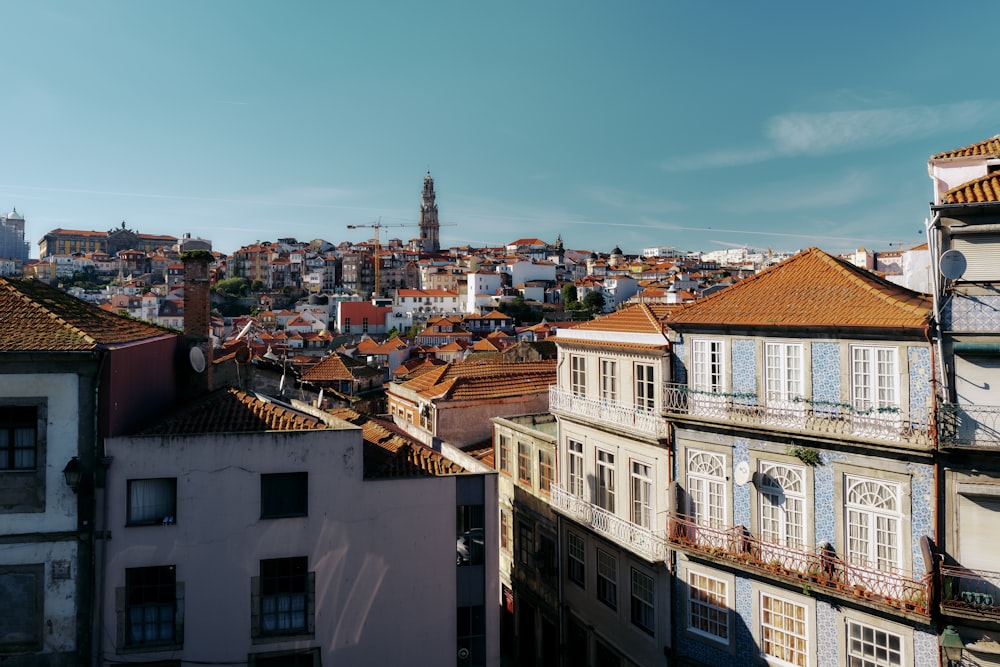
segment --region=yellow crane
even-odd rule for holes
[[[382,223],[380,216],[374,223],[357,225],[347,225],[347,229],[371,228],[375,230],[374,259],[374,269],[375,270],[373,299],[381,296],[380,283],[380,271],[381,263],[380,250],[381,246],[380,235],[381,228],[396,227],[419,227],[419,224],[411,223],[387,224]]]

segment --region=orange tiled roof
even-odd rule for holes
[[[142,433],[148,435],[163,435],[279,431],[326,429],[326,425],[320,420],[310,416],[261,399],[238,390],[230,388],[213,392],[196,402],[184,407],[173,415],[152,426]]]
[[[441,476],[457,474],[465,472],[464,468],[432,449],[410,439],[394,425],[389,422],[361,414],[348,408],[338,408],[327,411],[332,415],[361,428],[364,444],[364,474],[367,478]]]
[[[674,310],[666,322],[670,327],[680,329],[688,325],[724,325],[772,328],[804,327],[899,328],[923,328],[930,318],[932,298],[906,289],[815,248],[809,248],[792,257],[725,289]]]
[[[983,156],[1000,156],[1000,134],[993,137],[969,146],[944,152],[931,156],[931,160],[945,159],[949,158]]]
[[[611,313],[587,322],[580,323],[572,329],[575,330],[621,332],[650,334],[662,334],[666,330],[662,320],[669,310],[661,306],[646,304],[636,304],[622,310]]]
[[[986,175],[953,188],[947,191],[942,198],[942,203],[947,204],[980,203],[991,203],[1000,202],[1000,173],[993,172]]]
[[[519,362],[509,362],[490,357],[483,360],[458,362],[431,369],[406,382],[402,386],[430,398],[447,398],[453,400],[466,400],[507,397],[548,391],[548,387],[556,383],[556,359]]]
[[[318,363],[311,368],[302,376],[302,380],[308,382],[341,381],[350,381],[362,376],[381,374],[381,370],[369,368],[366,363],[338,353],[334,353],[325,357]]]
[[[11,280],[0,278],[0,351],[88,351],[104,345],[120,344],[177,334],[170,330],[118,315],[87,303],[42,282],[31,280]]]

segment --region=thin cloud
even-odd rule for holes
[[[661,168],[667,171],[690,171],[723,166],[736,166],[762,162],[785,157],[826,155],[881,147],[934,135],[945,130],[952,132],[968,129],[996,117],[1000,112],[1000,103],[991,101],[968,101],[948,105],[922,106],[812,113],[791,113],[775,116],[766,123],[763,140],[755,145],[674,158],[661,163]]]
[[[826,207],[832,208],[850,206],[869,197],[880,189],[881,185],[877,179],[861,170],[852,170],[834,179],[825,179],[819,182],[791,186],[787,183],[776,184],[771,191],[758,191],[733,203],[728,209],[734,212],[768,212],[806,210],[814,210]]]
[[[596,203],[615,208],[633,210],[639,210],[650,213],[664,213],[682,210],[686,207],[678,202],[666,199],[649,197],[645,195],[607,186],[592,186],[582,189],[583,196]]]

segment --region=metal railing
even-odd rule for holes
[[[938,425],[939,441],[942,446],[964,448],[1000,448],[1000,407],[994,406],[947,404],[938,407]]]
[[[668,542],[674,546],[738,564],[743,567],[787,578],[802,580],[804,585],[816,589],[836,590],[858,599],[870,600],[922,615],[930,615],[929,600],[931,576],[915,577],[898,569],[881,569],[849,562],[837,556],[832,550],[817,548],[795,547],[767,542],[751,535],[743,526],[719,528],[701,525],[686,517],[672,514],[668,520]]]
[[[933,438],[929,419],[917,422],[907,420],[899,408],[889,407],[861,411],[841,403],[795,399],[765,404],[756,393],[718,393],[695,390],[683,384],[666,383],[664,387],[664,409],[667,414],[682,414],[745,425],[795,429],[826,436],[835,436],[899,442],[911,445],[930,446]]]
[[[1000,573],[952,566],[941,566],[942,585],[941,604],[945,611],[950,610],[971,611],[1000,617]]]
[[[665,438],[667,434],[667,425],[662,415],[657,410],[646,410],[618,402],[577,395],[552,385],[549,390],[549,410],[562,412],[596,421],[603,422],[628,429],[654,438]]]
[[[652,562],[665,560],[667,553],[667,543],[665,533],[642,527],[568,492],[558,484],[552,484],[551,489],[552,506],[557,510],[623,547]]]

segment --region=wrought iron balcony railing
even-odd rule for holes
[[[930,615],[929,601],[931,576],[915,577],[898,569],[883,569],[852,563],[839,557],[831,550],[817,548],[797,547],[767,542],[753,536],[742,526],[718,528],[700,525],[686,517],[671,514],[668,523],[668,542],[679,548],[734,563],[741,567],[782,577],[801,580],[812,589],[825,589],[924,615]]]
[[[846,404],[800,398],[764,403],[756,393],[720,393],[696,390],[682,384],[667,383],[664,388],[664,409],[667,414],[679,414],[744,425],[800,430],[823,436],[832,436],[896,442],[916,446],[930,446],[932,439],[929,415],[925,421],[908,421],[898,407],[886,407],[860,410]]]
[[[976,570],[951,566],[941,566],[942,583],[941,606],[945,612],[952,611],[971,612],[988,615],[1000,618],[1000,573],[996,572]]]
[[[667,437],[667,425],[660,411],[642,409],[622,403],[583,396],[552,386],[549,390],[549,404],[550,410],[609,424],[647,436],[659,439]]]
[[[938,423],[939,443],[945,447],[968,448],[991,448],[1000,449],[1000,406],[964,405],[939,405],[938,412]]]
[[[552,492],[552,504],[555,509],[576,521],[589,527],[597,533],[651,562],[666,560],[667,552],[667,543],[665,533],[640,526],[568,492],[558,484],[553,484],[551,488]]]

